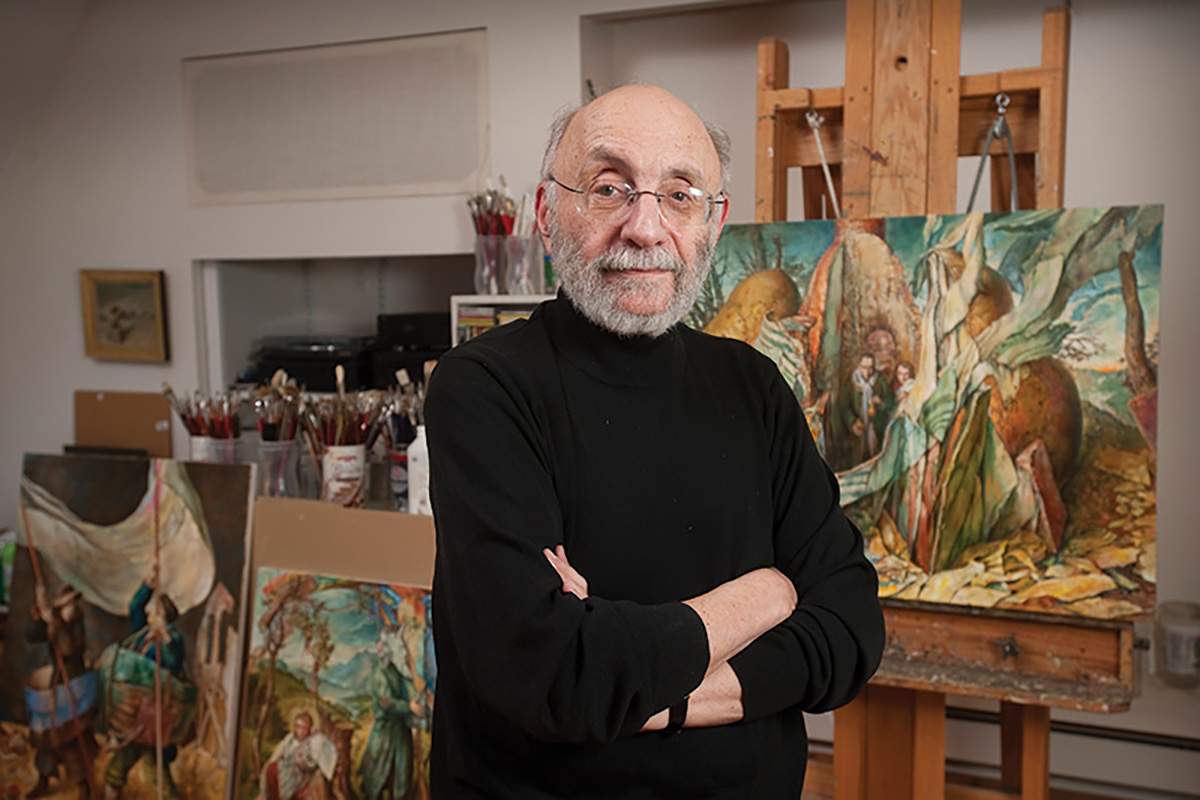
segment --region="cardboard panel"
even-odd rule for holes
[[[269,567],[378,582],[397,583],[431,589],[434,566],[435,537],[432,517],[391,512],[344,508],[335,504],[309,500],[262,497],[255,502],[251,568]]]
[[[80,390],[74,393],[74,443],[80,446],[125,448],[145,451],[150,457],[168,458],[172,456],[170,407],[166,397],[160,392],[121,392]]]

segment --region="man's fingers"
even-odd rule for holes
[[[543,548],[543,553],[563,582],[563,591],[573,594],[582,599],[586,599],[588,595],[586,579],[572,567],[566,557],[565,549],[562,545],[558,545],[554,553],[547,548]]]

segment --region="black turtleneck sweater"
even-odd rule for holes
[[[770,361],[746,345],[677,326],[661,337],[619,338],[590,323],[562,296],[539,307],[529,320],[509,324],[458,347],[438,362],[426,406],[438,545],[433,594],[433,620],[439,672],[433,734],[432,777],[434,798],[797,798],[807,760],[803,711],[824,711],[851,700],[878,665],[884,638],[874,570],[863,554],[861,537],[839,510],[836,480],[820,459],[796,401]],[[775,565],[795,582],[800,599],[795,613],[730,660],[743,688],[744,720],[734,725],[638,734],[645,719],[681,699],[701,682],[709,656],[705,630],[698,616],[682,602],[756,568]],[[590,587],[586,602],[566,593],[541,550],[560,544]]]

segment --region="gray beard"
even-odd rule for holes
[[[697,249],[694,269],[689,271],[681,258],[661,248],[646,250],[629,247],[608,251],[589,261],[584,261],[579,243],[563,234],[552,209],[548,225],[553,267],[561,278],[563,287],[577,309],[594,324],[621,336],[661,336],[685,316],[697,300],[709,273],[715,245],[714,228],[705,236]],[[617,280],[605,279],[615,273],[647,269],[668,271],[674,276],[675,291],[666,308],[657,314],[636,314],[620,307],[617,300],[628,292],[645,291],[638,279],[621,276]]]

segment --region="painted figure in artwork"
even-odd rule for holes
[[[73,692],[74,710],[79,716],[57,724],[50,722],[31,725],[31,743],[35,750],[34,761],[38,776],[37,784],[26,796],[32,798],[47,796],[61,790],[62,784],[52,789],[50,781],[59,775],[59,764],[64,767],[66,781],[87,790],[87,772],[96,753],[95,741],[89,730],[77,738],[73,728],[86,726],[91,721],[94,698],[83,697],[87,690],[79,685],[89,675],[84,658],[86,638],[79,591],[67,583],[62,584],[53,601],[49,601],[44,583],[35,586],[35,601],[29,610],[33,623],[26,631],[27,641],[47,643],[49,663],[35,671],[26,684],[39,690],[39,697],[57,700],[65,692]]]
[[[903,402],[911,393],[915,382],[915,369],[911,363],[906,361],[902,361],[896,367],[894,391],[895,402],[897,406]]]
[[[850,465],[861,463],[878,453],[893,403],[891,388],[886,377],[877,368],[875,355],[865,351],[860,356],[858,364],[845,385],[839,410],[839,421],[842,427],[843,439],[843,461]]]
[[[276,746],[263,770],[261,778],[261,797],[267,800],[323,800],[331,796],[330,785],[337,767],[337,753],[334,743],[322,733],[313,730],[313,717],[305,711],[296,715],[292,723],[292,729]]]
[[[418,701],[411,697],[407,681],[390,657],[386,636],[377,643],[378,663],[372,675],[371,681],[374,721],[360,767],[363,797],[371,799],[387,797],[396,800],[406,797],[412,781],[413,771],[413,748],[412,721],[419,713]]]
[[[154,670],[160,658],[162,670],[177,678],[182,678],[185,660],[184,641],[174,624],[180,614],[169,596],[157,591],[153,580],[141,585],[130,602],[129,617],[132,634],[127,648],[139,654],[146,670]],[[151,764],[157,761],[157,740],[161,714],[161,728],[169,732],[172,727],[172,708],[165,703],[160,711],[153,694],[146,692],[140,699],[132,729],[116,742],[116,748],[105,772],[105,794],[107,798],[119,798],[130,771],[144,756]],[[163,749],[162,796],[179,797],[170,769],[178,754],[178,744],[164,736],[162,742]]]
[[[237,687],[227,666],[234,667],[241,599],[225,587],[240,585],[251,494],[250,469],[246,466],[190,464],[168,460],[26,455],[21,478],[20,540],[27,552],[16,559],[12,586],[13,612],[6,627],[0,674],[0,704],[19,718],[0,724],[0,783],[12,797],[70,796],[143,798],[157,796],[212,800],[223,795],[232,748],[225,731]]]

